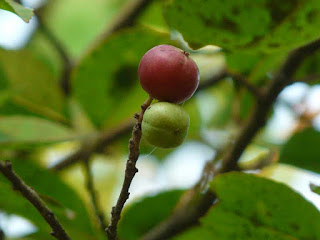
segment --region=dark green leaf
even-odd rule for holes
[[[157,224],[168,217],[172,212],[175,206],[183,191],[179,190],[172,191],[166,192],[151,197],[147,197],[138,202],[134,203],[126,209],[122,218],[119,225],[119,235],[121,239],[132,240],[140,239],[141,236]]]
[[[298,70],[296,77],[297,80],[303,80],[305,79],[306,82],[310,84],[319,84],[320,82],[320,53],[318,52],[317,52],[304,61],[302,65]],[[310,80],[304,78],[308,77],[309,76],[317,76],[316,78],[312,77],[314,79]]]
[[[320,214],[316,207],[306,200],[300,195],[283,184],[274,182],[270,180],[249,174],[239,173],[230,173],[217,176],[211,185],[211,189],[218,195],[219,203],[210,210],[206,216],[201,219],[201,226],[188,231],[176,238],[180,240],[191,239],[197,233],[207,237],[204,239],[227,240],[244,240],[255,240],[259,239],[270,240],[285,240],[312,239],[316,240],[320,239]]]
[[[101,44],[86,56],[75,70],[73,80],[73,94],[82,106],[94,123],[99,126],[104,125],[110,127],[133,116],[135,112],[139,111],[141,105],[147,98],[147,94],[142,90],[137,77],[137,70],[139,62],[144,53],[155,45],[162,44],[168,42],[167,35],[140,29],[133,29],[133,30],[121,32],[111,37]]]
[[[320,150],[319,146],[320,140],[320,132],[316,131],[315,129],[309,128],[292,136],[284,146],[280,154],[280,162],[290,164],[302,168],[320,173]]]
[[[320,5],[318,0],[312,0],[300,2],[298,0],[288,1],[264,0],[251,1],[243,0],[230,0],[222,1],[210,0],[206,1],[188,0],[172,0],[164,10],[164,14],[167,21],[171,27],[181,32],[187,41],[196,47],[212,44],[220,46],[226,49],[235,51],[244,50],[250,50],[264,52],[271,52],[277,50],[285,50],[294,48],[314,40],[319,37],[318,31],[320,18]]]
[[[85,206],[79,196],[56,175],[46,170],[41,168],[34,163],[27,160],[20,159],[12,161],[14,169],[19,176],[38,193],[55,214],[71,236],[72,239],[87,240],[93,240],[95,235]],[[33,206],[18,193],[13,191],[10,183],[0,174],[0,209],[8,213],[13,213],[24,217],[32,221],[41,231],[50,233],[50,228]]]
[[[18,15],[23,21],[28,22],[32,18],[33,14],[33,10],[29,8],[24,7],[18,3],[13,0],[0,0],[0,9],[3,9],[14,13]]]

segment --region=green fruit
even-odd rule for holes
[[[153,145],[157,147],[166,148],[173,148],[178,146],[182,144],[187,134],[190,120],[188,114],[181,106],[174,104],[166,102],[159,102],[152,105],[148,108],[144,114],[142,125],[142,135],[146,141]]]

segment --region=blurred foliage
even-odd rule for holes
[[[182,194],[183,190],[173,190],[175,191],[163,192],[157,195],[145,198],[139,201],[132,204],[124,211],[124,215],[119,225],[119,235],[121,239],[135,240],[140,238],[151,229],[162,221],[169,217],[171,213]]]
[[[0,49],[0,63],[4,78],[1,79],[2,84],[5,85],[1,92],[5,90],[8,96],[5,102],[0,107],[0,113],[5,113],[11,110],[11,104],[17,105],[20,108],[31,113],[45,117],[52,120],[66,122],[67,120],[64,113],[64,100],[62,94],[62,92],[54,78],[52,71],[39,59],[37,59],[33,52],[23,50],[19,51],[8,51]]]
[[[147,96],[138,83],[137,70],[140,59],[146,51],[158,44],[171,44],[189,51],[199,67],[200,73],[200,84],[208,85],[181,106],[190,114],[190,127],[186,141],[205,144],[216,150],[223,149],[234,140],[234,136],[242,129],[256,102],[255,98],[242,85],[227,77],[212,85],[208,84],[226,70],[246,76],[248,81],[255,86],[264,89],[292,49],[314,40],[319,36],[320,7],[319,0],[298,1],[250,0],[205,0],[153,0],[136,18],[133,25],[114,32],[106,38],[100,38],[113,27],[115,17],[121,17],[122,9],[136,0],[57,0],[47,2],[35,12],[41,15],[41,23],[24,48],[17,50],[0,49],[0,160],[23,149],[30,151],[31,157],[11,157],[15,171],[41,195],[43,199],[55,213],[73,239],[81,240],[100,239],[104,233],[98,229],[86,189],[81,166],[77,165],[60,175],[46,170],[42,166],[61,159],[83,142],[103,132],[108,132],[132,119]],[[219,198],[219,202],[201,221],[200,225],[181,235],[176,239],[320,239],[319,212],[308,202],[284,185],[251,175],[231,173],[217,177],[210,186]],[[249,168],[280,150],[280,162],[319,173],[319,151],[320,132],[311,127],[294,134],[282,147],[269,142],[261,136],[252,142],[241,157],[241,167]],[[137,239],[171,214],[183,191],[175,190],[144,198],[127,206],[120,223],[119,232],[121,239]],[[122,180],[124,161],[127,157],[130,130],[92,157],[97,192],[101,193],[101,204],[107,217]],[[50,239],[48,226],[30,204],[13,190],[7,180],[0,176],[0,211],[21,216],[29,220],[37,227],[37,231],[24,239]],[[161,164],[180,149],[161,149],[151,146],[142,139],[140,154],[149,155]],[[296,74],[295,79],[302,79],[307,76],[319,74],[319,53],[306,60]],[[65,68],[57,42],[70,59],[72,68],[70,77],[71,93],[67,96],[61,88],[61,81]],[[33,13],[12,0],[0,0],[0,8],[12,11],[27,21]],[[73,141],[64,145],[65,151],[60,151],[56,142]],[[43,28],[47,29],[57,39],[52,39]],[[309,84],[318,84],[320,79],[316,78]]]
[[[320,173],[320,166],[319,162],[320,150],[319,146],[320,138],[320,132],[314,129],[310,128],[297,133],[291,137],[288,141],[283,147],[280,157],[280,162],[290,164],[306,169]]]
[[[24,158],[23,160],[18,158],[11,160],[16,173],[20,175],[26,183],[33,187],[35,191],[37,191],[45,202],[52,210],[68,231],[73,239],[95,239],[95,234],[85,207],[78,195],[55,174],[49,172],[45,169],[38,166],[33,160]],[[0,174],[0,209],[8,213],[13,213],[24,217],[30,220],[43,234],[41,239],[48,239],[48,233],[50,232],[50,228],[33,206],[28,201],[21,197],[19,193],[12,191],[11,183],[10,183]]]

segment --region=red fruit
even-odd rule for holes
[[[160,45],[155,47],[154,47],[144,54],[140,62],[138,70],[138,75],[143,89],[152,97],[161,101],[176,103],[180,103],[186,101],[193,95],[197,88],[199,83],[199,71],[196,64],[189,56],[189,54],[178,48],[168,45]]]

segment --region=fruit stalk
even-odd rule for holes
[[[141,125],[143,118],[144,113],[150,105],[153,100],[153,98],[149,96],[148,98],[141,107],[141,111],[140,114],[135,114],[135,116],[138,120],[134,126],[132,132],[132,136],[129,142],[129,156],[126,165],[124,181],[116,205],[112,207],[110,224],[106,229],[107,236],[109,240],[113,240],[117,239],[117,226],[119,219],[120,221],[121,213],[125,203],[129,197],[129,189],[132,181],[135,175],[139,171],[136,167],[136,163],[139,157],[140,151],[139,147],[142,134],[141,129]]]

